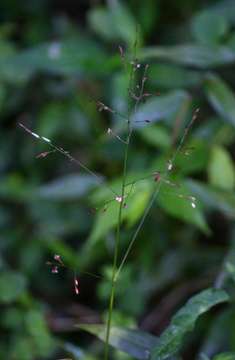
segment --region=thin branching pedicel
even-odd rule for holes
[[[197,118],[199,111],[198,107],[194,112],[191,120],[189,124],[185,127],[184,133],[176,150],[172,158],[167,161],[166,168],[164,173],[162,177],[157,176],[158,181],[156,182],[156,186],[152,194],[152,196],[137,227],[132,237],[118,269],[116,273],[116,282],[119,275],[134,244],[140,231],[141,230],[148,215],[151,209],[157,198],[163,183],[164,183],[166,177],[167,177],[168,173],[172,171],[175,161],[178,155],[182,150],[184,144],[190,130],[194,123]],[[180,194],[175,194],[178,196],[186,199],[190,201],[193,208],[196,208],[196,197]]]
[[[72,156],[69,152],[65,150],[61,147],[54,144],[51,140],[32,131],[22,123],[19,123],[19,126],[23,128],[29,134],[37,139],[47,143],[53,150],[48,152],[43,152],[36,156],[38,158],[44,158],[48,155],[53,152],[58,152],[63,155],[67,158],[72,162],[83,169],[97,180],[99,184],[103,184],[103,178],[97,174],[80,161]],[[115,196],[119,196],[119,194],[114,191],[110,186],[106,185],[106,186]]]
[[[80,291],[79,278],[75,269],[72,269],[66,265],[59,254],[55,254],[52,261],[47,261],[46,263],[51,269],[51,273],[54,274],[58,274],[60,269],[66,269],[70,270],[73,274],[73,285],[75,294],[78,295],[80,294]],[[97,278],[101,278],[101,276],[94,274],[90,272],[82,271],[79,272],[82,274]]]

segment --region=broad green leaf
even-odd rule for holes
[[[156,147],[159,147],[164,149],[168,149],[170,146],[171,142],[171,138],[169,133],[165,127],[159,124],[155,125],[147,126],[140,131],[139,134],[146,142],[146,143]]]
[[[215,144],[228,146],[230,145],[234,142],[235,138],[235,132],[231,124],[227,123],[221,124],[221,117],[218,117],[214,116],[207,119],[207,122],[202,124],[197,127],[194,132],[194,136],[203,140],[203,142],[207,144],[207,148],[212,140]]]
[[[70,355],[74,357],[73,359],[70,358],[62,359],[59,360],[75,360],[79,359],[90,360],[96,360],[92,357],[88,356],[84,350],[80,346],[76,346],[73,344],[69,342],[67,342],[63,344],[64,348],[69,354]]]
[[[225,269],[230,276],[233,280],[235,283],[235,265],[233,261],[232,263],[229,259],[228,261],[226,261],[225,265]]]
[[[125,41],[129,46],[133,45],[135,41],[137,36],[135,19],[133,18],[132,14],[128,9],[125,2],[114,2],[110,3],[108,7],[98,7],[93,9],[89,12],[88,19],[91,28],[103,38],[107,40],[114,40],[121,39]]]
[[[187,189],[187,187],[180,183],[180,189],[171,188],[171,186],[163,185],[161,187],[159,195],[157,199],[157,202],[161,208],[169,214],[183,221],[194,225],[207,234],[211,232],[207,224],[202,211],[200,205],[198,201],[194,202],[190,197],[195,195],[190,193]]]
[[[117,225],[118,219],[119,203],[108,193],[108,189],[101,189],[99,192],[99,190],[94,194],[93,199],[101,203],[104,203],[97,214],[95,222],[90,236],[88,241],[90,245],[102,238],[113,228]],[[123,208],[122,215],[122,221],[126,219],[130,226],[137,222],[143,213],[146,205],[151,194],[152,184],[146,180],[136,183],[133,187],[131,183],[126,187],[125,191],[126,207]],[[116,188],[115,184],[111,188]],[[118,183],[122,183],[119,180]],[[107,201],[107,207],[105,204]]]
[[[200,354],[199,360],[210,360],[208,356],[204,354]]]
[[[186,179],[186,184],[187,186],[198,200],[202,203],[205,208],[216,209],[222,212],[229,217],[235,218],[235,195],[229,191],[224,191],[217,188],[217,189],[212,188],[207,185],[202,183],[198,181]]]
[[[137,359],[149,359],[150,352],[156,345],[158,341],[157,337],[147,333],[137,330],[131,329],[127,329],[119,327],[113,326],[111,328],[110,335],[109,344],[118,349],[129,354],[131,356]],[[100,340],[105,341],[106,331],[106,326],[102,325],[92,324],[90,325],[78,325],[78,327],[98,337]]]
[[[235,4],[233,0],[225,0],[217,2],[216,2],[212,5],[207,8],[209,9],[204,11],[207,12],[207,11],[211,14],[215,14],[220,16],[224,18],[228,21],[234,24],[235,22]]]
[[[6,89],[6,88],[2,82],[0,82],[0,112],[2,112],[2,110],[3,110],[6,99],[6,94],[7,96]]]
[[[10,306],[12,307],[7,308],[2,315],[1,320],[1,325],[5,326],[4,327],[4,328],[14,330],[12,329],[20,330],[22,327],[24,323],[24,314],[23,310],[16,307]]]
[[[177,353],[180,349],[183,343],[186,334],[194,329],[195,324],[200,315],[208,311],[212,307],[218,304],[230,300],[227,294],[225,291],[209,288],[192,297],[173,317],[170,324],[160,337],[159,342],[155,348],[151,352],[151,360],[162,360],[167,359]]]
[[[219,14],[214,14],[209,11],[206,12],[204,11],[194,18],[192,24],[192,31],[195,38],[198,42],[204,45],[211,45],[219,43],[220,39],[227,33],[229,29],[229,25],[225,18]]]
[[[10,271],[5,271],[0,273],[0,303],[6,303],[4,304],[10,303],[17,300],[24,293],[26,289],[26,280],[24,276],[16,272]]]
[[[118,109],[119,112],[123,114],[127,114],[128,112],[128,89],[127,91],[129,84],[129,77],[124,71],[116,73],[112,77],[112,79],[110,95],[111,99],[110,100],[110,104],[111,108],[116,109]],[[116,122],[120,123],[120,116],[115,114],[113,114],[114,123]]]
[[[10,56],[14,55],[16,53],[16,49],[13,43],[12,42],[1,39],[0,40],[0,61],[4,59],[4,58],[8,58]]]
[[[36,189],[32,188],[32,184],[27,184],[25,180],[23,178],[19,173],[12,173],[7,176],[1,178],[0,185],[0,194],[2,198],[18,200],[25,200],[31,194],[32,190]]]
[[[214,357],[213,356],[213,360],[234,360],[235,358],[235,352],[231,353],[223,353],[219,354]]]
[[[0,65],[1,63],[0,70],[0,75],[1,79],[5,81],[12,80],[14,83],[19,84],[23,82],[27,79],[28,72],[27,70],[23,71],[17,73],[15,70],[13,75],[11,72],[11,66],[8,66],[7,64],[10,58],[11,59],[18,55],[17,54],[15,46],[14,47],[13,42],[9,42],[2,39],[0,39]],[[2,65],[5,64],[6,66]]]
[[[217,113],[225,120],[229,122],[235,127],[235,96],[234,94],[227,84],[216,75],[210,74],[206,77],[204,85],[205,91],[209,101],[214,108]]]
[[[2,72],[9,81],[14,82],[14,76],[17,76],[17,73],[21,73],[21,77],[28,78],[34,73],[40,71],[48,71],[52,73],[64,75],[81,75],[88,72],[91,74],[93,70],[97,76],[97,72],[104,75],[107,71],[106,63],[109,66],[104,53],[98,45],[86,38],[78,37],[77,39],[67,40],[59,42],[53,42],[39,45],[33,48],[26,49],[19,53],[0,60],[0,75]]]
[[[65,137],[71,137],[71,134],[79,141],[88,135],[88,131],[89,126],[87,117],[80,108],[80,104],[76,100],[72,99],[68,102],[60,102],[56,101],[48,102],[43,106],[41,107],[41,111],[38,113],[37,120],[38,125],[35,129],[36,132],[45,136],[50,139],[57,139],[61,136]],[[68,121],[64,122],[65,117]]]
[[[195,70],[191,70],[172,64],[165,64],[152,64],[151,65],[148,71],[148,82],[152,84],[158,88],[164,88],[177,89],[181,88],[198,86],[202,82],[203,76],[199,71]]]
[[[232,307],[227,307],[222,311],[215,314],[207,332],[207,335],[203,341],[200,352],[208,354],[215,354],[220,352],[228,343],[230,334],[233,332],[233,328],[234,308]],[[221,329],[226,329],[225,331],[221,332]],[[209,360],[211,360],[211,356],[210,358]]]
[[[235,170],[232,159],[226,149],[219,146],[215,146],[211,149],[211,153],[208,168],[208,172],[209,182],[213,185],[225,190],[233,190],[235,183]]]
[[[156,98],[152,98],[143,104],[139,106],[138,110],[133,114],[131,120],[135,127],[142,127],[147,125],[146,120],[153,122],[159,121],[160,120],[165,119],[176,114],[183,106],[188,106],[190,101],[190,97],[188,93],[184,91],[176,90],[178,91],[173,91],[166,95],[161,96]]]
[[[227,277],[231,278],[235,283],[235,243],[233,239],[230,244],[230,247],[223,264],[224,270],[224,283]]]
[[[153,30],[157,23],[158,22],[161,10],[159,5],[159,1],[153,0],[150,0],[146,1],[142,1],[138,3],[138,7],[135,9],[137,16],[136,24],[140,24],[141,28],[143,31],[144,35],[150,34],[151,30]]]
[[[124,40],[129,46],[134,46],[132,45],[136,42],[134,41],[139,41],[140,34],[137,30],[136,22],[132,14],[129,10],[126,3],[123,1],[124,2],[118,1],[114,1],[116,2],[110,2],[109,9],[109,16],[111,16],[112,22],[112,27],[114,27],[116,31],[120,38]]]
[[[86,246],[90,246],[95,243],[100,239],[104,238],[111,229],[114,228],[117,223],[118,219],[118,213],[119,205],[116,201],[112,201],[108,206],[106,210],[106,208],[100,210],[97,215],[93,227],[92,231],[88,240],[86,244]]]
[[[179,174],[190,174],[198,172],[203,170],[207,168],[209,157],[209,147],[207,142],[201,140],[196,138],[197,137],[192,137],[192,140],[190,140],[183,146],[181,150],[176,157],[175,162],[176,172],[178,168]],[[178,142],[178,144],[180,140],[180,136]]]
[[[65,133],[67,126],[68,128],[68,123],[65,124],[63,120],[65,118],[67,118],[66,108],[64,103],[59,102],[55,102],[53,103],[47,103],[45,107],[42,107],[40,112],[38,116],[38,124],[37,129],[34,130],[37,132],[45,136],[50,139],[53,139],[59,132],[62,126],[62,130],[61,132]]]
[[[110,15],[106,7],[95,7],[90,10],[88,14],[88,21],[91,28],[94,31],[104,39],[107,40],[112,40],[117,38],[117,34],[113,25],[112,17]]]
[[[92,219],[91,214],[89,210],[84,208],[84,201],[76,201],[81,198],[75,195],[73,200],[73,197],[61,197],[60,193],[57,198],[52,199],[45,197],[46,198],[41,198],[33,194],[29,204],[28,211],[30,211],[31,215],[33,221],[38,224],[38,228],[43,236],[47,236],[48,233],[51,236],[55,236],[62,237],[77,231],[86,232],[90,226]]]
[[[199,68],[203,68],[214,67],[223,65],[233,63],[235,59],[235,51],[227,47],[221,46],[212,46],[210,47],[201,45],[197,45],[185,44],[187,45],[150,47],[142,49],[141,54],[141,58],[145,61],[152,60],[165,60],[169,61],[183,65],[192,66]]]
[[[83,174],[83,175],[72,174],[59,178],[49,183],[38,188],[36,195],[40,198],[44,199],[57,200],[71,200],[80,198],[86,194],[92,189],[99,184],[98,180],[94,177],[90,175]]]
[[[115,296],[119,311],[123,314],[120,319],[118,316],[112,317],[112,325],[125,327],[132,327],[136,323],[132,320],[138,316],[143,313],[145,307],[146,301],[146,297],[149,296],[147,283],[149,279],[148,280],[144,277],[137,275],[135,267],[126,263],[122,270],[119,274],[115,289]],[[111,287],[112,271],[112,265],[104,268],[102,272],[102,278],[98,284],[97,293],[100,299],[104,301],[108,301],[110,296]],[[133,277],[136,280],[133,284]],[[131,323],[128,319],[132,319]],[[125,316],[128,314],[128,317]]]
[[[25,325],[31,337],[32,337],[37,354],[42,356],[46,356],[53,351],[54,344],[53,343],[52,337],[50,335],[49,330],[47,326],[46,321],[41,312],[42,311],[31,309],[25,316]]]
[[[15,359],[19,358],[23,360],[34,360],[37,355],[35,352],[35,348],[32,339],[28,338],[23,334],[19,331],[17,335],[14,339],[14,346],[10,346],[7,355],[10,359]]]
[[[126,210],[126,219],[128,223],[130,226],[136,223],[140,218],[144,212],[145,209],[148,203],[151,193],[152,186],[150,185],[148,181],[142,181],[134,186],[134,192],[132,196],[130,194],[130,200],[129,198]]]
[[[110,195],[110,191],[108,187],[104,187],[96,190],[91,196],[93,206],[98,207],[99,211],[98,210],[91,234],[88,241],[90,245],[95,243],[97,240],[101,239],[112,229],[117,225],[119,204],[115,199],[114,195]],[[126,182],[125,195],[126,206],[123,208],[122,215],[122,221],[126,220],[131,227],[141,216],[144,211],[146,205],[151,194],[152,186],[152,181],[143,180],[144,175],[135,174],[128,177]],[[110,184],[111,188],[120,193],[122,180],[120,178]],[[143,181],[138,181],[133,187],[132,182],[140,178]]]

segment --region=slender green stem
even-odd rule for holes
[[[119,208],[117,228],[115,245],[113,263],[112,272],[111,287],[111,291],[109,305],[108,319],[107,323],[106,334],[105,349],[104,360],[108,360],[109,350],[109,341],[111,324],[113,308],[114,304],[115,292],[115,288],[116,276],[118,256],[120,240],[120,235],[122,216],[123,207],[123,203],[125,191],[126,181],[127,169],[127,165],[129,146],[131,133],[128,134],[127,143],[125,149],[124,161],[123,170],[122,186],[121,193],[121,200]]]
[[[131,125],[131,97],[130,99],[127,119],[127,123],[128,131],[127,138],[125,142],[125,150],[123,166],[122,184],[121,193],[121,200],[119,208],[115,245],[113,262],[112,273],[111,286],[111,290],[109,304],[108,320],[107,323],[105,345],[104,360],[108,360],[109,354],[109,342],[111,325],[112,315],[114,305],[115,295],[115,285],[117,277],[117,270],[119,249],[120,239],[120,235],[122,218],[122,214],[124,202],[125,189],[126,185],[127,171],[127,166],[129,147],[133,129]],[[135,103],[134,112],[135,113],[140,100],[143,94],[145,80],[144,80],[147,68],[145,66],[144,77],[141,82],[140,95]],[[130,93],[132,86],[134,87],[134,68],[132,65],[131,69],[129,81],[128,93]],[[136,54],[136,43],[135,45],[135,56]]]

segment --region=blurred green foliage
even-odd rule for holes
[[[58,359],[63,357],[88,360],[102,359],[102,343],[88,337],[73,325],[99,322],[106,319],[118,205],[115,201],[108,204],[106,211],[102,211],[103,204],[112,197],[109,188],[120,191],[123,156],[123,144],[106,132],[109,127],[121,136],[124,132],[124,120],[114,112],[97,111],[97,100],[122,113],[127,113],[129,104],[127,91],[128,79],[118,49],[121,44],[127,59],[131,58],[138,37],[137,56],[141,64],[150,64],[146,92],[153,93],[130,115],[135,127],[128,164],[128,183],[162,170],[182,137],[195,109],[200,108],[198,118],[183,149],[178,155],[169,181],[177,187],[164,183],[153,207],[122,271],[117,285],[114,322],[117,327],[111,338],[112,346],[127,353],[114,350],[113,359],[147,358],[141,344],[158,344],[156,337],[162,334],[159,347],[153,351],[153,359],[160,359],[159,354],[167,349],[167,357],[180,350],[180,359],[201,359],[226,360],[235,359],[234,315],[234,289],[235,259],[234,255],[235,181],[234,153],[235,139],[235,80],[233,68],[235,61],[235,4],[233,0],[208,1],[182,0],[174,3],[162,0],[94,1],[68,2],[10,0],[0,3],[0,142],[1,146],[0,169],[0,227],[1,231],[0,274],[1,335],[0,346],[0,359],[19,360]],[[126,189],[130,194],[124,211],[120,255],[121,260],[154,189],[154,182],[151,176]],[[221,300],[209,296],[205,309],[184,307],[166,328],[172,316],[193,294],[220,282],[221,276],[232,301],[201,317],[192,333],[181,339],[192,328],[197,317]],[[20,121],[36,132],[52,140],[100,176],[101,182],[58,153],[51,153],[44,158],[37,155],[50,150],[46,144],[36,141],[17,126]],[[58,253],[68,267],[53,275],[46,263]],[[73,272],[68,269],[77,269],[80,285],[80,294],[77,298],[73,289]],[[177,340],[171,335],[175,320],[180,328]],[[196,197],[196,208],[192,208],[188,195]],[[101,327],[89,331],[102,337]],[[186,311],[196,316],[178,319]],[[98,279],[84,272],[99,274]],[[93,207],[100,207],[101,211],[91,212]]]

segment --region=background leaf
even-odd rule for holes
[[[228,31],[229,27],[225,17],[221,16],[221,14],[214,14],[210,12],[203,12],[194,18],[192,25],[192,31],[195,38],[199,43],[206,45],[218,44],[221,39]]]
[[[55,180],[38,188],[37,193],[38,197],[43,199],[58,200],[64,200],[77,199],[85,195],[99,183],[93,176],[84,174],[82,175],[75,174],[71,174],[62,178],[58,178]]]
[[[118,327],[111,327],[110,338],[109,343],[113,346],[120,350],[125,352],[137,359],[149,359],[149,355],[151,350],[156,344],[158,341],[157,337],[154,336],[135,329],[126,329]],[[96,325],[90,324],[88,325],[79,325],[79,329],[80,328],[91,333],[96,336],[103,341],[105,341],[106,327],[103,325]]]
[[[217,355],[212,359],[215,360],[233,360],[235,356],[235,353],[224,353],[222,354]]]
[[[213,75],[208,75],[205,81],[205,91],[209,101],[216,111],[224,120],[229,122],[233,125],[235,125],[235,97],[232,91],[224,81],[217,76]]]
[[[208,172],[209,180],[212,185],[220,187],[222,189],[229,190],[233,190],[235,183],[235,170],[232,159],[231,158],[228,152],[223,148],[218,146],[214,146],[211,151],[211,154],[209,163]]]
[[[184,336],[189,332],[193,330],[195,323],[199,316],[208,311],[212,307],[222,302],[228,301],[229,297],[223,290],[207,289],[196,295],[189,300],[184,307],[181,308],[172,319],[170,324],[160,337],[159,340],[159,344],[152,350],[151,355],[151,360],[163,360],[168,358],[178,352],[182,344]]]
[[[11,271],[5,271],[0,274],[0,302],[4,304],[10,303],[15,301],[22,295],[23,295],[26,289],[26,280],[24,276],[18,273]]]
[[[160,47],[152,47],[144,48],[141,53],[141,58],[146,61],[148,61],[151,59],[160,60],[164,60],[183,65],[190,66],[203,69],[210,67],[211,68],[231,63],[233,63],[235,59],[235,54],[234,50],[224,46],[215,46],[207,47],[209,46],[187,44],[187,45],[170,46]]]
[[[175,91],[163,96],[161,96],[158,98],[154,98],[147,100],[144,104],[140,106],[136,113],[132,115],[131,121],[133,122],[135,127],[141,127],[146,126],[146,119],[152,122],[155,122],[169,117],[175,115],[179,111],[181,107],[189,105],[190,99],[189,95],[184,91]]]

